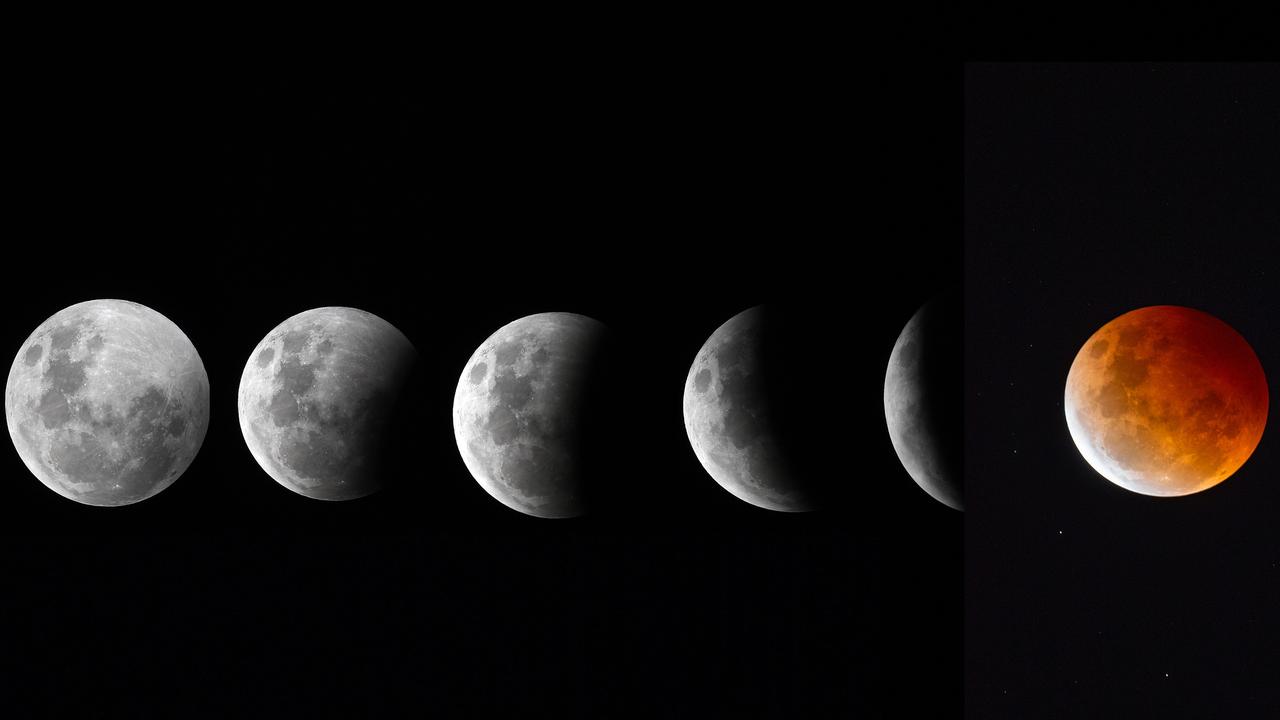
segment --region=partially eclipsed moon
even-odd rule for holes
[[[774,511],[797,512],[815,510],[818,504],[811,486],[803,481],[780,436],[779,419],[763,357],[767,349],[765,309],[759,305],[735,315],[714,331],[698,352],[686,378],[683,399],[683,418],[689,441],[702,466],[720,486],[739,499],[756,506]]]
[[[1199,492],[1216,485],[1237,471],[1251,455],[1263,435],[1270,397],[1263,369],[1249,344],[1234,329],[1206,313],[1178,306],[1154,306],[1131,311],[1102,326],[1080,349],[1068,374],[1064,402],[1067,424],[1073,440],[1091,466],[1110,481],[1133,492],[1156,496],[1179,496]]]
[[[350,500],[368,495],[382,487],[390,426],[397,403],[403,394],[418,356],[412,344],[398,329],[376,315],[349,307],[327,307],[309,310],[289,318],[269,333],[254,349],[243,371],[238,394],[238,409],[243,438],[260,466],[279,484],[301,495],[322,500]]]
[[[484,341],[469,359],[457,384],[453,407],[453,423],[458,449],[468,470],[484,490],[507,507],[535,517],[564,518],[581,515],[588,510],[584,438],[591,423],[598,420],[589,409],[588,395],[601,389],[593,386],[607,329],[602,323],[583,315],[559,312],[531,315],[509,323]]]

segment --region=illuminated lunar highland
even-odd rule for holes
[[[1228,325],[1203,312],[1176,306],[1154,306],[1131,311],[1102,326],[1082,347],[1069,370],[1064,401],[1066,419],[1073,440],[1091,466],[1109,480],[1133,492],[1156,496],[1179,496],[1199,492],[1216,485],[1237,471],[1251,455],[1262,436],[1268,411],[1268,388],[1262,368],[1250,345]]]
[[[122,506],[152,497],[172,484],[191,464],[205,437],[209,419],[209,383],[204,366],[192,343],[174,323],[148,307],[121,300],[93,300],[65,308],[41,324],[22,346],[10,370],[6,387],[5,410],[10,435],[23,462],[37,478],[58,494],[86,505]]]

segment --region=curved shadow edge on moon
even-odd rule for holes
[[[955,449],[962,431],[960,413],[948,401],[960,396],[962,354],[959,342],[959,313],[948,311],[939,298],[921,307],[906,324],[895,343],[887,366],[884,387],[884,404],[886,423],[893,447],[901,463],[913,480],[935,500],[953,509],[963,511],[963,468]]]
[[[589,511],[587,483],[600,480],[586,477],[584,437],[592,420],[588,399],[601,369],[601,356],[608,328],[590,317],[554,311],[523,317],[502,327],[477,347],[464,368],[455,391],[453,415],[455,438],[461,458],[474,479],[489,495],[510,509],[539,518],[571,518]]]
[[[817,509],[815,495],[798,480],[794,465],[784,451],[776,431],[761,361],[765,316],[764,307],[756,306],[735,315],[714,331],[697,354],[687,376],[683,396],[684,423],[691,446],[703,467],[720,486],[740,500],[764,509],[787,512],[802,512]]]
[[[1264,371],[1248,342],[1231,327],[1205,312],[1178,306],[1152,306],[1128,312],[1107,323],[1089,338],[1074,358],[1064,391],[1064,410],[1069,432],[1076,446],[1091,467],[1110,482],[1133,492],[1149,496],[1172,497],[1197,493],[1219,484],[1239,470],[1254,452],[1265,429],[1270,397]]]
[[[42,483],[64,497],[91,506],[120,506],[150,498],[171,485],[191,465],[203,442],[209,422],[209,382],[203,363],[187,335],[163,315],[140,304],[119,300],[93,300],[68,307],[43,322],[21,347],[8,376],[5,407],[10,436],[23,462]]]
[[[289,318],[270,332],[253,350],[243,372],[238,395],[239,418],[244,441],[259,464],[279,485],[311,499],[338,501],[365,497],[381,488],[389,448],[384,440],[419,356],[410,342],[399,330],[378,316],[355,308],[327,307],[306,311]]]

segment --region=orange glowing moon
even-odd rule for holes
[[[1252,347],[1234,329],[1209,314],[1179,306],[1154,306],[1134,310],[1112,320],[1092,335],[1076,355],[1067,378],[1064,407],[1070,435],[1087,462],[1108,480],[1131,491],[1151,496],[1180,496],[1199,492],[1218,484],[1238,470],[1252,454],[1262,436],[1268,412],[1269,396],[1265,375]]]

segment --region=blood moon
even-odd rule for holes
[[[1075,357],[1067,378],[1064,407],[1071,438],[1090,465],[1110,481],[1133,492],[1156,496],[1181,496],[1205,490],[1228,478],[1247,461],[1261,438],[1267,418],[1269,397],[1265,374],[1250,345],[1232,327],[1203,312],[1179,306],[1153,306],[1133,310],[1110,321],[1091,336]]]

